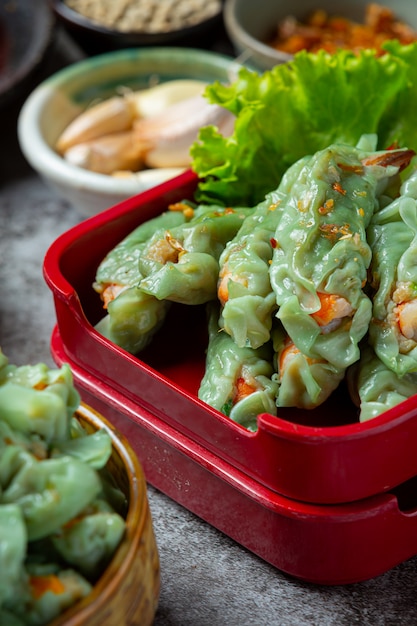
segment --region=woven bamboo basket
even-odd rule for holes
[[[125,437],[115,430],[111,424],[87,405],[82,404],[76,415],[82,425],[90,432],[105,427],[112,439],[113,452],[107,466],[115,480],[117,485],[128,499],[128,508],[125,534],[112,560],[88,596],[55,619],[49,626],[147,626],[153,624],[159,597],[160,581],[159,558],[147,496],[145,477],[141,465]]]

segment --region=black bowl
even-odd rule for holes
[[[53,28],[55,19],[46,0],[0,0],[0,107],[10,102],[30,89],[35,74],[40,67],[52,42]]]
[[[93,22],[68,6],[63,0],[50,0],[50,5],[56,17],[66,30],[87,54],[91,55],[119,49],[147,46],[180,45],[189,45],[199,47],[206,45],[205,36],[209,37],[209,32],[222,22],[222,8],[218,13],[207,19],[194,25],[172,31],[151,33],[146,32],[132,31],[127,32],[109,29]]]

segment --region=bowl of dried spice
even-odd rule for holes
[[[51,6],[59,21],[89,55],[122,48],[152,45],[179,44],[192,44],[197,41],[201,42],[201,37],[207,35],[221,20],[224,0],[97,0],[93,2],[86,0],[51,0]]]

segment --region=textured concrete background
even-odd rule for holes
[[[148,493],[161,560],[162,582],[160,603],[155,622],[156,626],[265,626],[354,626],[409,626],[417,623],[417,556],[373,580],[349,586],[328,587],[308,585],[288,577],[267,564],[150,486]],[[50,336],[55,320],[52,298],[42,276],[43,255],[54,239],[81,219],[76,210],[56,196],[27,165],[18,148],[16,134],[16,120],[21,103],[16,103],[0,116],[0,345],[12,363],[21,364],[43,361],[53,366],[49,348]],[[61,55],[54,56],[54,64],[70,62],[72,51],[63,37]],[[396,541],[396,537],[387,537],[387,542]]]

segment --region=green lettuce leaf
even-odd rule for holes
[[[406,66],[406,85],[397,92],[396,97],[390,106],[386,106],[378,131],[386,146],[390,145],[395,142],[413,149],[417,151],[417,129],[415,121],[417,97],[417,45],[401,46],[397,41],[388,41],[384,46],[389,53]]]
[[[323,51],[316,54],[301,52],[289,63],[275,66],[272,70],[259,74],[246,68],[241,69],[236,80],[228,86],[217,83],[208,86],[205,93],[210,102],[218,104],[233,112],[236,116],[234,133],[229,137],[224,137],[212,126],[201,129],[198,141],[191,147],[192,167],[201,179],[197,191],[197,201],[212,202],[227,205],[243,204],[253,206],[264,199],[265,195],[277,187],[283,174],[290,165],[300,158],[324,148],[332,143],[346,143],[354,146],[363,134],[378,133],[380,150],[395,142],[417,150],[417,128],[414,111],[417,101],[417,44],[402,46],[396,41],[385,43],[386,53],[378,58],[372,50],[362,51],[358,56],[347,50],[331,55]]]

